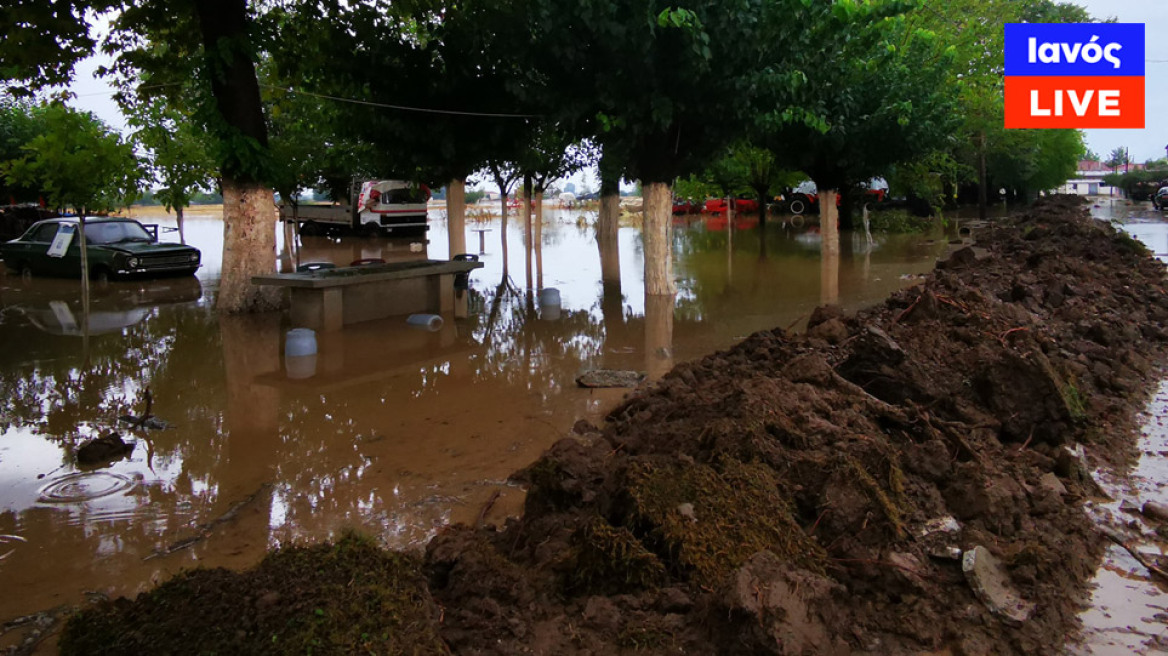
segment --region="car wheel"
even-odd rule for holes
[[[26,263],[21,263],[17,269],[22,280],[27,281],[33,277],[33,273],[31,267]]]
[[[102,287],[108,286],[113,277],[113,276],[110,270],[104,267],[95,267],[91,278],[96,284]]]
[[[806,211],[807,207],[805,201],[800,199],[792,200],[788,208],[791,214],[797,215],[801,215]]]
[[[321,236],[324,232],[322,227],[317,222],[309,221],[301,225],[298,233],[302,236],[314,237]]]
[[[371,238],[376,238],[382,235],[382,229],[376,224],[372,223],[364,223],[359,231],[364,237]]]

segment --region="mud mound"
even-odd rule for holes
[[[1060,653],[1103,547],[1079,504],[1095,492],[1075,444],[1117,461],[1129,455],[1134,441],[1130,420],[1166,351],[1168,317],[1163,268],[1137,242],[1086,216],[1076,201],[1052,198],[1018,219],[977,234],[977,246],[957,251],[920,285],[897,293],[883,305],[850,317],[828,307],[816,312],[805,335],[763,331],[724,352],[678,366],[659,383],[613,410],[603,429],[580,428],[516,477],[529,483],[525,514],[499,530],[454,527],[437,536],[427,548],[424,570],[443,619],[429,626],[455,654],[791,654],[908,653],[944,649],[963,654]],[[103,607],[91,629],[84,618],[70,624],[70,636],[138,631],[160,599]],[[965,574],[960,556],[980,545],[983,565]],[[407,624],[428,616],[424,590],[414,590],[422,609]],[[997,594],[1014,607],[994,606]]]
[[[429,564],[435,572],[459,568],[465,553],[492,550],[509,567],[474,569],[472,584],[450,589],[440,576],[431,588],[441,604],[466,608],[494,597],[500,585],[523,588],[540,603],[519,612],[448,615],[443,635],[456,653],[502,654],[542,648],[547,653],[901,653],[947,648],[965,654],[1060,653],[1103,546],[1078,504],[1093,491],[1079,478],[1084,466],[1063,447],[1083,442],[1108,458],[1122,459],[1133,446],[1129,420],[1164,353],[1168,312],[1163,266],[1130,238],[1088,218],[1075,200],[1052,199],[1016,220],[978,234],[977,246],[957,251],[922,283],[855,317],[823,308],[812,317],[807,335],[759,332],[728,351],[678,366],[655,387],[614,409],[602,431],[560,442],[519,477],[531,483],[525,516],[499,532],[452,531],[439,536],[430,547]],[[962,571],[961,552],[981,545],[997,557],[1020,597],[1037,605],[1033,617],[1017,626],[978,599]],[[577,583],[585,561],[589,586]]]
[[[373,653],[446,654],[434,628],[438,611],[430,599],[416,559],[379,549],[373,541],[349,535],[332,545],[283,549],[270,555],[253,570],[238,574],[221,569],[188,571],[132,602],[122,599],[84,611],[70,620],[60,642],[62,654],[181,654],[228,653],[248,654]]]

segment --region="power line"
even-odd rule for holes
[[[284,91],[289,93],[298,94],[336,101],[375,107],[417,112],[448,115],[501,118],[540,118],[540,115],[528,114],[514,114],[475,112],[413,107],[346,98],[268,85],[259,85],[267,89]]]

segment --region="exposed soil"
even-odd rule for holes
[[[530,484],[524,515],[501,528],[452,527],[433,540],[418,565],[399,555],[362,553],[362,559],[393,564],[366,569],[331,556],[353,544],[278,552],[250,572],[195,571],[135,600],[103,603],[71,619],[62,642],[63,653],[331,653],[584,654],[786,654],[911,653],[945,648],[956,654],[1060,653],[1078,612],[1105,541],[1081,509],[1081,500],[1097,493],[1083,462],[1066,447],[1083,443],[1094,456],[1121,463],[1132,455],[1131,421],[1163,359],[1168,332],[1164,269],[1137,241],[1087,217],[1074,199],[1053,199],[1012,222],[977,234],[977,246],[957,251],[923,282],[854,317],[823,307],[812,316],[807,334],[761,331],[727,351],[682,365],[611,412],[603,429],[584,425],[517,476]],[[1006,585],[1034,612],[1024,621],[991,611],[967,583],[958,555],[981,545],[1003,566]],[[392,630],[349,629],[349,625],[406,627]]]

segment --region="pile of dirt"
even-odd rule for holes
[[[1131,422],[1168,343],[1168,306],[1163,266],[1133,239],[1087,217],[1075,199],[1051,199],[1016,220],[980,233],[977,246],[957,251],[920,285],[897,293],[881,306],[850,317],[830,307],[815,311],[806,334],[762,331],[724,352],[678,366],[660,382],[612,411],[603,429],[583,425],[516,477],[530,484],[524,515],[501,529],[453,527],[431,541],[424,558],[428,588],[414,590],[419,601],[430,595],[443,611],[431,627],[454,654],[664,654],[668,653],[787,654],[907,653],[943,649],[960,654],[1060,653],[1102,552],[1103,540],[1082,511],[1081,500],[1096,493],[1077,444],[1116,460],[1130,456],[1134,440]],[[71,620],[69,648],[86,635],[138,632],[151,622],[178,623],[157,601],[175,597],[181,578],[134,602],[119,601]],[[180,607],[197,616],[193,599]],[[412,618],[430,614],[424,603]]]
[[[447,654],[437,632],[439,612],[429,596],[418,557],[382,550],[373,540],[348,533],[333,545],[286,548],[271,554],[255,568],[242,575],[222,569],[201,569],[184,573],[132,602],[124,599],[104,603],[71,618],[60,640],[61,653],[92,654],[153,654],[372,653]]]

